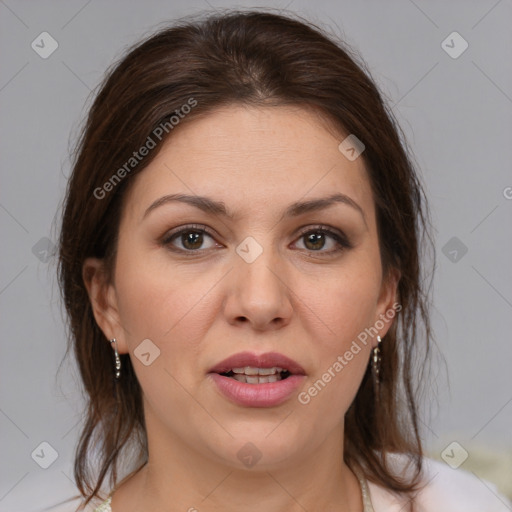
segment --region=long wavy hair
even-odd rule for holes
[[[422,184],[401,129],[362,60],[342,40],[294,14],[283,15],[268,11],[229,11],[184,18],[155,32],[129,49],[110,67],[93,100],[73,154],[72,170],[63,204],[58,259],[58,278],[69,322],[69,342],[65,357],[73,349],[88,405],[75,456],[74,473],[80,494],[86,498],[84,506],[94,497],[101,498],[101,489],[108,475],[111,488],[118,483],[118,465],[128,453],[137,472],[147,461],[147,444],[141,389],[128,355],[122,355],[123,375],[119,381],[114,380],[112,350],[95,320],[81,271],[86,257],[104,258],[110,276],[115,263],[117,238],[124,197],[134,177],[151,162],[163,142],[174,135],[168,120],[193,98],[196,104],[179,123],[189,123],[219,107],[234,104],[254,106],[289,105],[312,109],[344,134],[355,134],[365,145],[363,157],[374,196],[383,270],[385,274],[393,269],[399,270],[398,297],[401,309],[381,346],[380,393],[376,398],[369,366],[345,418],[344,459],[350,466],[359,468],[368,480],[398,493],[414,493],[420,483],[423,451],[419,425],[418,403],[424,381],[423,374],[432,343],[429,315],[429,289],[427,275],[420,260],[421,251],[433,249],[429,232],[429,213]],[[167,122],[168,130],[153,150],[118,180],[111,188],[104,186],[158,127]],[[389,455],[393,453],[407,454],[414,470],[407,478],[394,473]]]

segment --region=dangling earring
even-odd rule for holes
[[[377,339],[378,345],[373,349],[372,356],[372,373],[374,388],[374,392],[377,400],[379,396],[380,387],[379,389],[380,380],[379,378],[381,359],[379,344],[380,344],[382,340],[378,334]]]
[[[110,340],[111,345],[113,342],[114,344],[115,366],[115,379],[119,379],[121,374],[120,371],[121,367],[121,363],[119,355],[117,348],[117,340],[114,338]]]

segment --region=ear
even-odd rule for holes
[[[395,316],[402,308],[397,299],[398,291],[398,285],[401,275],[398,269],[391,268],[383,278],[382,281],[380,293],[377,305],[376,316],[374,324],[378,329],[380,337],[383,338],[393,324]],[[375,341],[375,346],[377,345],[377,341]]]
[[[119,353],[124,353],[128,352],[124,335],[124,330],[121,325],[117,302],[117,297],[114,285],[110,281],[107,274],[104,261],[97,258],[87,258],[84,263],[82,269],[82,275],[89,297],[95,319],[98,325],[107,339],[116,338]]]

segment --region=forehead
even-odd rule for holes
[[[349,160],[337,148],[346,135],[338,132],[315,112],[297,107],[246,107],[233,105],[212,112],[182,125],[166,140],[155,159],[136,177],[127,199],[136,211],[163,195],[175,192],[210,196],[223,201],[233,210],[248,210],[254,205],[288,204],[300,198],[315,198],[338,192],[349,195],[371,215],[373,208],[371,189],[363,159]]]

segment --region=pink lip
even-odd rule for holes
[[[272,383],[252,384],[243,383],[231,378],[215,373],[210,373],[209,375],[215,383],[219,391],[226,397],[237,404],[249,407],[271,407],[279,405],[288,399],[294,393],[305,378],[305,375],[291,375],[286,379]]]
[[[240,405],[250,407],[273,407],[285,402],[297,389],[305,378],[305,370],[296,362],[281,354],[272,352],[258,355],[247,352],[242,352],[234,355],[222,361],[212,368],[208,374],[216,385],[217,389],[228,399]],[[220,374],[229,372],[233,368],[239,368],[247,366],[265,368],[279,367],[288,370],[291,375],[285,379],[273,383],[251,384],[239,382],[232,378]]]

